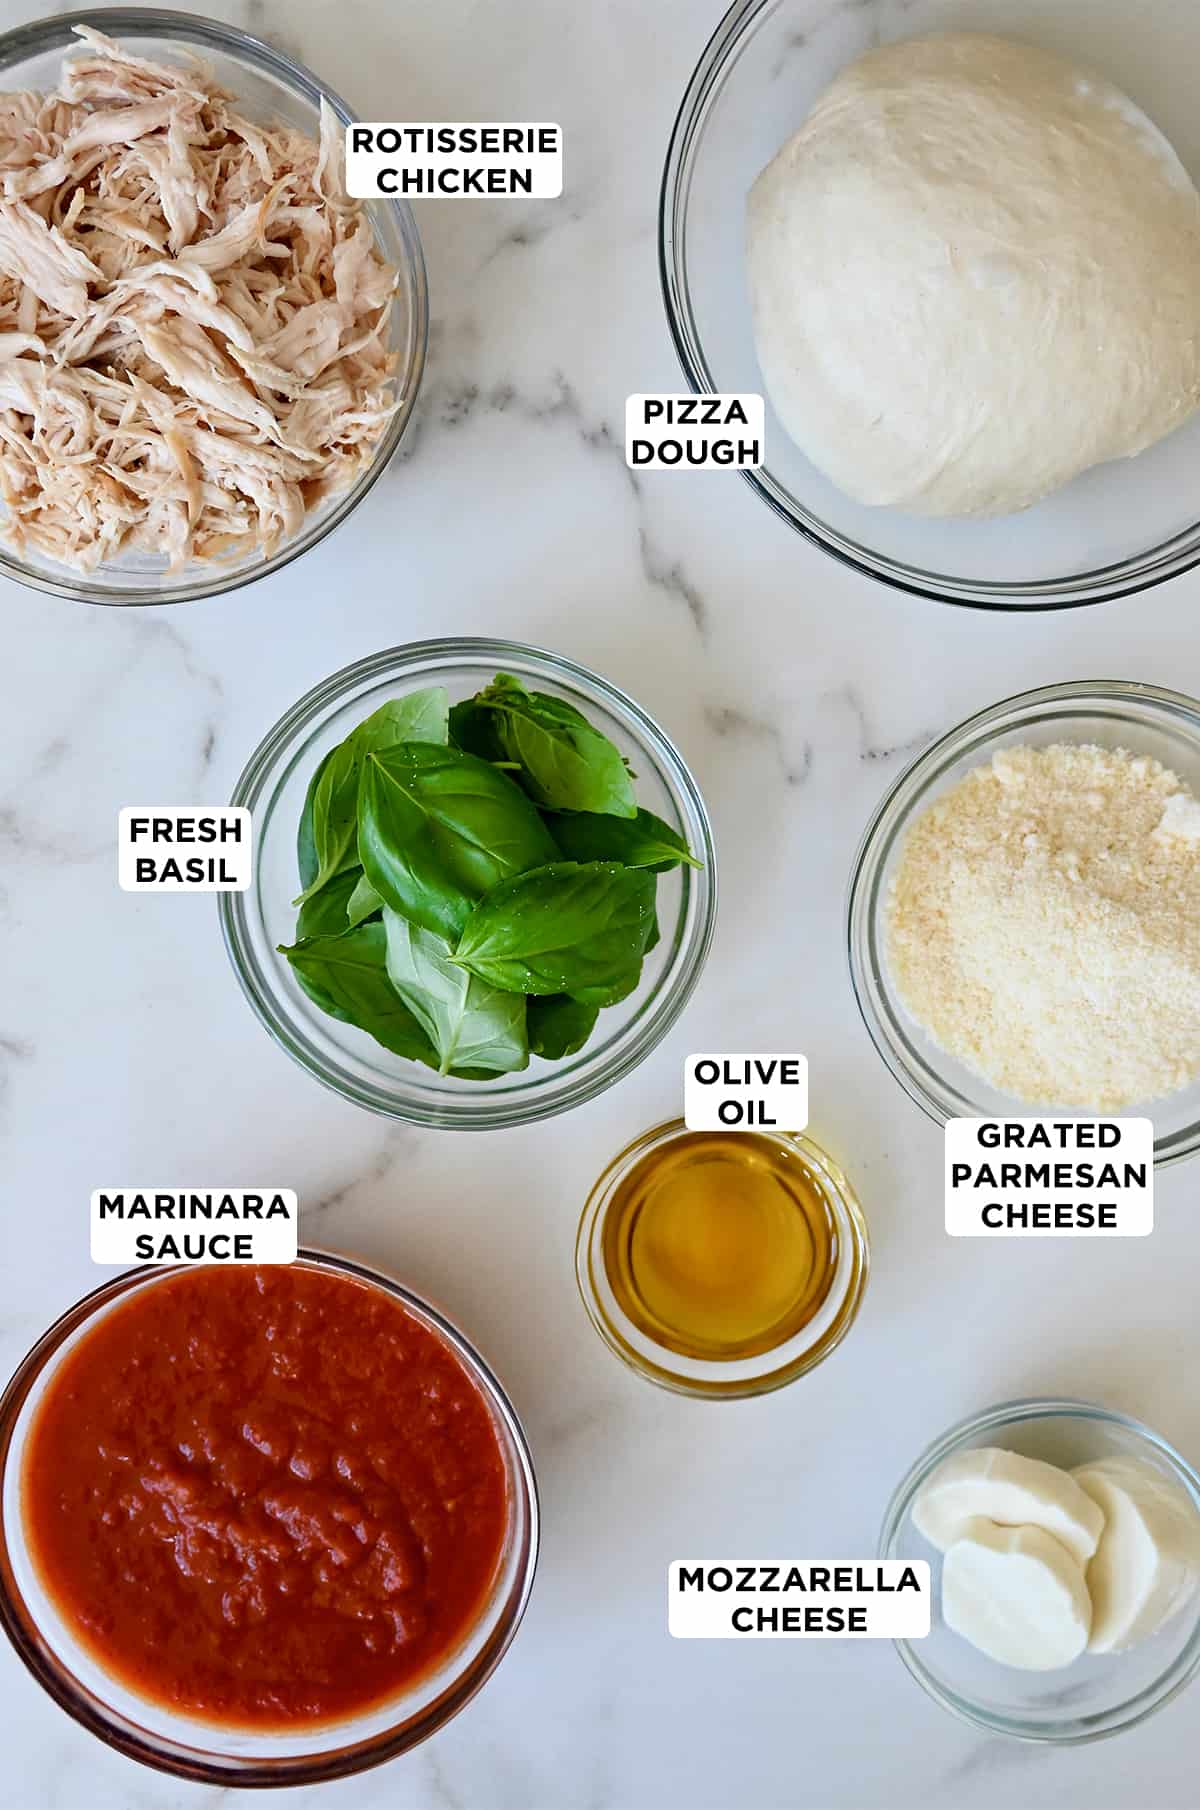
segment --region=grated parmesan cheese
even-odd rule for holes
[[[1176,774],[1149,757],[1090,745],[1006,748],[966,776],[919,815],[907,834],[889,892],[886,954],[900,999],[939,1046],[999,1090],[1031,1105],[1112,1112],[1175,1092],[1200,1074],[1200,804]]]

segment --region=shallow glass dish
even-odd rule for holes
[[[85,576],[30,549],[20,553],[0,539],[0,573],[31,587],[82,602],[120,606],[161,605],[221,594],[277,571],[320,542],[354,510],[382,474],[403,437],[415,403],[424,365],[428,328],[426,275],[420,240],[411,211],[404,202],[363,201],[381,255],[399,270],[399,282],[390,323],[390,344],[397,361],[393,384],[400,404],[376,446],[372,460],[352,485],[306,514],[300,530],[265,559],[257,553],[228,561],[194,561],[177,573],[168,572],[165,560],[147,553],[125,554]],[[64,52],[81,47],[73,27],[88,24],[152,60],[185,62],[193,52],[235,98],[248,118],[261,122],[280,120],[317,138],[322,97],[344,126],[355,118],[345,102],[313,73],[270,45],[234,27],[192,13],[126,7],[66,13],[32,22],[0,36],[0,91],[49,91],[57,86]]]
[[[509,1530],[487,1601],[466,1639],[436,1670],[393,1699],[356,1716],[310,1730],[276,1734],[222,1728],[176,1714],[136,1695],[107,1675],[77,1644],[40,1587],[24,1536],[20,1508],[22,1453],[37,1406],[63,1358],[116,1304],[178,1272],[175,1266],[133,1270],[108,1281],[78,1302],[45,1333],[19,1366],[0,1400],[0,1621],[23,1663],[58,1705],[103,1742],[136,1761],[176,1776],[231,1787],[313,1784],[364,1770],[413,1747],[443,1727],[481,1688],[505,1654],[520,1624],[533,1583],[540,1537],[536,1480],[523,1430],[503,1387],[465,1336],[443,1313],[377,1269],[328,1253],[302,1249],[297,1261],[302,1267],[336,1273],[385,1291],[450,1348],[488,1404],[508,1474]]]
[[[340,671],[303,697],[262,741],[236,785],[232,801],[254,813],[255,869],[250,891],[220,895],[220,913],[226,944],[239,981],[258,1017],[285,1050],[319,1080],[351,1101],[382,1114],[429,1126],[490,1129],[540,1120],[591,1099],[635,1068],[673,1025],[700,977],[712,937],[716,905],[715,856],[707,813],[693,777],[666,735],[627,695],[567,658],[515,643],[484,638],[425,642],[389,649]],[[295,912],[290,902],[297,895],[296,832],[311,774],[327,752],[385,701],[424,686],[445,685],[452,704],[484,687],[501,670],[573,704],[616,744],[636,773],[637,800],[682,833],[703,867],[662,874],[657,894],[661,941],[645,958],[640,985],[628,999],[601,1012],[591,1040],[578,1054],[553,1063],[532,1056],[527,1070],[484,1082],[443,1076],[385,1050],[364,1032],[326,1016],[302,993],[277,945],[294,941]]]
[[[941,1049],[906,1010],[893,984],[886,958],[887,902],[908,826],[939,796],[1000,749],[1020,744],[1043,746],[1059,742],[1091,743],[1155,757],[1200,796],[1200,701],[1161,688],[1124,681],[1080,681],[1019,694],[978,713],[934,742],[907,767],[884,797],[866,831],[853,866],[847,902],[847,945],[852,985],[864,1022],[881,1057],[904,1089],[932,1118],[1037,1116],[1049,1109],[1019,1102],[997,1090]],[[1155,1122],[1155,1162],[1162,1167],[1200,1150],[1200,1080],[1175,1093],[1130,1111],[1145,1111]],[[1054,1109],[1056,1117],[1090,1116],[1077,1109]]]
[[[930,1561],[933,1590],[931,1631],[923,1640],[894,1642],[911,1675],[946,1709],[986,1731],[1034,1742],[1077,1744],[1113,1735],[1142,1721],[1173,1699],[1200,1671],[1200,1599],[1194,1602],[1147,1641],[1122,1654],[1082,1656],[1069,1667],[1037,1674],[997,1663],[944,1625],[940,1607],[941,1556],[914,1529],[910,1509],[933,1470],[950,1455],[979,1446],[997,1446],[1067,1468],[1116,1455],[1136,1457],[1175,1482],[1200,1512],[1200,1476],[1167,1441],[1130,1417],[1078,1400],[1033,1398],[1003,1403],[954,1426],[921,1455],[897,1488],[886,1514],[878,1544],[880,1559]]]
[[[829,4],[829,0],[736,0],[716,30],[687,87],[671,139],[662,182],[659,243],[662,285],[669,323],[688,383],[698,392],[762,392],[745,279],[744,232],[746,197],[758,173],[800,126],[819,94],[846,64],[876,44],[938,30],[963,29],[1013,35],[1099,68],[1128,92],[1168,135],[1193,176],[1200,175],[1200,117],[1194,107],[1192,73],[1200,56],[1200,8],[1156,7],[1142,30],[1130,33],[1128,6],[1111,0],[921,0],[894,7]],[[1001,609],[1066,607],[1100,601],[1153,585],[1200,562],[1200,416],[1138,458],[1097,467],[1027,512],[990,521],[938,521],[854,503],[811,465],[781,426],[766,398],[765,464],[744,474],[758,494],[792,527],[838,560],[900,589],[949,603]]]
[[[754,1135],[774,1142],[806,1170],[827,1207],[837,1246],[836,1270],[829,1292],[818,1313],[788,1342],[741,1360],[710,1360],[681,1354],[650,1338],[626,1315],[611,1286],[604,1258],[605,1220],[617,1189],[648,1154],[687,1134],[682,1119],[671,1120],[644,1133],[619,1153],[598,1179],[584,1207],[576,1240],[576,1276],[583,1304],[596,1331],[615,1354],[642,1377],[672,1391],[702,1399],[727,1400],[766,1394],[815,1369],[842,1341],[858,1316],[869,1273],[869,1236],[866,1222],[851,1183],[837,1164],[810,1138],[801,1134],[757,1131]]]

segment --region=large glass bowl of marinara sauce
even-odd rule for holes
[[[528,1448],[512,1405],[485,1362],[446,1316],[388,1277],[344,1258],[306,1250],[293,1265],[144,1268],[109,1280],[61,1317],[26,1356],[0,1401],[0,1618],[22,1661],[61,1707],[107,1744],[141,1763],[194,1780],[241,1787],[304,1784],[350,1775],[405,1751],[441,1728],[483,1685],[513,1640],[532,1586],[538,1543],[537,1493]]]

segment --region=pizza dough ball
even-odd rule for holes
[[[912,40],[871,52],[844,70],[752,187],[748,221],[749,280],[759,361],[776,414],[810,460],[853,499],[933,516],[997,515],[1027,507],[1097,462],[1134,455],[1182,424],[1200,402],[1200,195],[1166,138],[1122,92],[1100,77],[1042,50],[987,35],[954,33]]]

